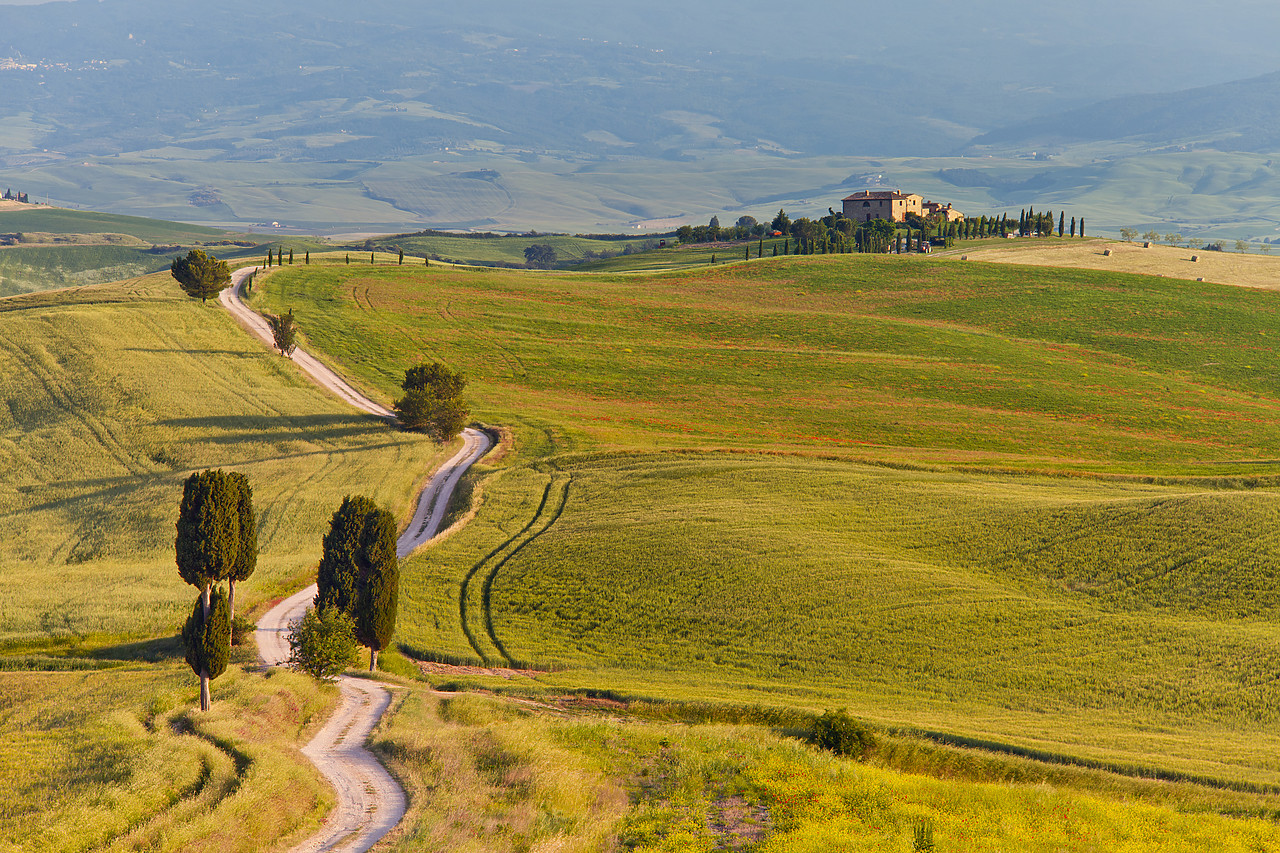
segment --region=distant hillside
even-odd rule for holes
[[[1164,94],[1126,96],[1016,124],[980,136],[971,143],[972,148],[994,147],[999,148],[1047,149],[1079,142],[1129,141],[1157,147],[1211,148],[1223,151],[1246,152],[1272,152],[1280,150],[1280,115],[1273,107],[1280,98],[1280,72],[1249,79]]]

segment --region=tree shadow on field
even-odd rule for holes
[[[169,419],[158,421],[158,426],[174,429],[190,428],[213,433],[200,436],[200,441],[218,444],[231,444],[247,440],[260,440],[274,436],[291,439],[330,440],[368,433],[372,427],[387,424],[386,420],[375,414],[319,414],[298,416],[235,415]]]
[[[179,353],[195,355],[221,355],[237,357],[259,356],[260,352],[247,350],[219,349],[193,349],[177,347],[130,347],[120,350],[124,352],[157,353]]]
[[[88,657],[99,660],[157,663],[164,661],[183,660],[186,654],[180,635],[137,641],[98,648],[91,652]]]

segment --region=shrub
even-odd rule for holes
[[[864,758],[875,746],[875,738],[870,730],[843,710],[828,711],[815,721],[811,740],[815,745],[839,755],[860,759]]]
[[[289,642],[291,652],[288,664],[292,669],[306,673],[319,680],[331,681],[347,669],[355,665],[357,648],[354,624],[349,616],[335,608],[330,608],[323,611],[309,609],[304,616],[293,624]]]
[[[253,634],[256,629],[255,624],[244,616],[235,616],[232,621],[231,626],[231,642],[233,646],[239,646],[243,645],[246,639]]]

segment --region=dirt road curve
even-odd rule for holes
[[[343,702],[328,723],[303,750],[334,788],[339,802],[319,833],[291,849],[291,853],[319,853],[323,851],[365,852],[403,819],[406,804],[403,790],[363,745],[390,704],[390,693],[375,682],[345,677],[338,680]],[[469,428],[463,432],[464,446],[432,477],[420,497],[413,520],[396,545],[401,558],[436,535],[455,486],[470,465],[488,451],[492,442],[485,433]],[[318,590],[314,584],[277,604],[257,624],[256,637],[263,662],[270,667],[284,664],[289,658],[288,636],[290,623],[302,617]],[[343,379],[306,352],[297,349],[293,359],[314,381],[362,411],[388,418],[394,417],[393,413],[351,388]],[[241,270],[234,273],[232,286],[221,292],[219,299],[245,328],[270,346],[274,342],[268,324],[242,302],[240,289],[251,270]]]
[[[319,385],[360,410],[389,419],[394,418],[393,412],[356,391],[343,379],[309,353],[298,348],[292,356],[294,362]],[[232,285],[219,293],[219,300],[244,328],[269,346],[274,346],[274,339],[270,327],[262,316],[250,309],[242,300],[241,293],[245,280],[258,268],[246,268],[233,272]]]
[[[367,851],[403,818],[406,806],[405,794],[384,768],[363,745],[390,704],[391,694],[377,683],[343,676],[339,681],[343,701],[325,726],[302,751],[316,766],[335,789],[339,802],[318,833],[291,849],[291,853],[318,853],[322,851]],[[311,604],[317,590],[313,585],[282,601],[258,622],[257,632],[260,654],[267,665],[281,665],[289,658],[287,638],[290,622],[300,618]]]

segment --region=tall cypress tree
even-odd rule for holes
[[[209,682],[225,672],[230,656],[230,619],[227,599],[220,587],[213,589],[207,604],[202,596],[197,598],[194,607],[181,632],[185,653],[185,660],[201,679],[201,711],[209,711],[211,706]]]
[[[1058,226],[1058,235],[1060,239],[1064,236],[1065,226],[1065,209],[1060,214]]]
[[[1070,237],[1073,238],[1076,236],[1076,218],[1077,217],[1073,216],[1070,223]]]
[[[347,496],[332,517],[329,530],[322,539],[322,554],[317,573],[318,590],[315,600],[317,610],[334,608],[350,616],[355,616],[360,572],[359,556],[366,519],[378,509],[374,501],[362,496]]]
[[[212,587],[216,582],[227,579],[241,556],[240,515],[238,490],[231,485],[231,478],[222,470],[208,470],[190,475],[185,483],[176,526],[175,555],[179,573],[183,580],[200,589],[201,631],[212,630]],[[210,670],[199,670],[202,710],[209,710],[209,686]]]
[[[1079,234],[1080,238],[1085,238],[1085,218],[1081,215],[1079,225]]]
[[[399,569],[396,551],[396,520],[387,510],[378,508],[366,517],[358,556],[360,572],[355,619],[357,640],[370,649],[370,671],[376,670],[377,654],[389,645],[395,631],[398,606]]]
[[[252,489],[247,476],[239,472],[231,472],[228,476],[230,486],[235,493],[239,533],[239,540],[235,558],[227,576],[229,588],[228,603],[229,619],[234,621],[235,611],[235,586],[238,581],[247,580],[256,570],[258,551],[256,514],[252,498]]]

